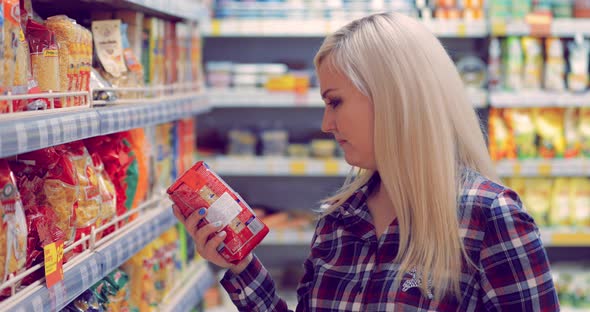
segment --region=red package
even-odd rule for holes
[[[269,232],[269,228],[256,217],[253,211],[241,197],[235,192],[201,160],[181,176],[167,191],[170,197],[180,209],[182,214],[186,217],[192,212],[202,207],[208,208],[207,216],[198,224],[198,228],[221,220],[223,226],[222,230],[228,233],[223,243],[217,250],[228,262],[236,264],[245,258],[262,240]]]

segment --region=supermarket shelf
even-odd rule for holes
[[[524,91],[520,92],[495,92],[490,94],[490,104],[492,107],[505,108],[530,107],[579,107],[590,106],[590,92],[577,94],[576,93],[562,92],[534,91]]]
[[[84,291],[118,267],[148,244],[177,223],[168,203],[156,199],[148,202],[143,206],[144,212],[141,217],[130,223],[119,231],[104,238],[96,243],[96,249],[89,249],[64,265],[64,280],[49,289],[45,286],[43,281],[27,287],[13,296],[0,303],[0,311],[53,311],[60,310],[76,298]]]
[[[312,107],[323,108],[325,105],[321,98],[320,89],[310,89],[306,94],[299,94],[292,92],[270,92],[263,89],[212,89],[207,91],[210,99],[210,105],[214,108],[254,108],[252,107],[266,108]],[[468,95],[475,108],[482,108],[487,106],[487,92],[483,90],[468,90]]]
[[[319,159],[302,159],[282,157],[241,157],[219,156],[213,158],[205,159],[206,163],[221,176],[340,176],[345,177],[349,172],[351,167],[342,159],[331,159],[327,160]]]
[[[573,19],[563,18],[553,19],[550,29],[551,36],[564,37],[573,37],[578,33],[585,35],[590,35],[590,19],[585,19],[579,18]],[[523,36],[531,34],[531,26],[522,20],[517,21],[500,21],[491,23],[491,31],[494,36],[506,36],[510,35],[515,36]]]
[[[335,31],[349,22],[348,20],[326,20],[320,19],[314,20],[270,19],[260,20],[238,19],[224,19],[220,20],[213,20],[209,29],[205,29],[205,36],[214,37],[323,37]],[[430,21],[424,21],[425,25],[436,35],[440,37],[449,37],[482,38],[488,36],[488,27],[486,21],[446,21],[432,20]]]
[[[275,245],[298,245],[309,246],[313,237],[314,231],[312,230],[279,230],[271,229],[269,233],[262,242],[261,244],[270,246]]]
[[[532,159],[528,160],[503,160],[496,163],[496,171],[500,177],[551,177],[555,176],[566,177],[585,177],[590,176],[590,161],[586,159]]]
[[[39,149],[87,138],[170,121],[185,118],[208,110],[207,98],[201,94],[193,93],[184,95],[179,95],[157,99],[143,100],[137,100],[136,104],[115,105],[103,107],[79,109],[64,109],[8,114],[0,116],[0,157],[7,157]]]
[[[177,0],[173,1],[157,0],[125,0],[121,2],[125,2],[133,4],[149,10],[156,11],[161,13],[167,15],[193,21],[197,21],[206,13],[205,9],[198,1],[190,0]]]
[[[574,230],[570,229],[549,229],[545,228],[540,231],[544,246],[549,247],[590,247],[590,228]]]
[[[165,298],[159,308],[161,311],[180,312],[191,311],[193,307],[199,304],[205,293],[216,281],[215,277],[205,261],[199,261],[194,263],[182,273],[182,279],[178,283],[175,288],[171,290],[169,296]]]

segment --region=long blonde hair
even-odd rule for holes
[[[493,180],[498,180],[488,154],[478,118],[467,96],[455,66],[438,39],[417,20],[395,13],[374,14],[352,22],[325,39],[314,60],[317,69],[325,61],[348,77],[359,90],[370,98],[374,106],[374,145],[377,168],[382,184],[393,203],[399,225],[400,245],[396,260],[400,265],[400,272],[406,272],[415,267],[421,272],[423,282],[431,278],[435,298],[440,298],[448,292],[460,296],[460,279],[465,250],[459,231],[458,212],[458,199],[462,185],[460,167],[470,168]],[[339,192],[325,201],[329,206],[324,213],[330,213],[336,209],[371,178],[375,171],[359,169],[356,173],[351,174]],[[428,294],[427,283],[422,283],[423,294]]]

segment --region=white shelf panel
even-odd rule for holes
[[[205,159],[205,162],[217,173],[222,176],[339,176],[344,177],[349,173],[351,166],[346,163],[343,159],[332,159],[328,160],[316,159],[302,159],[282,157],[241,157],[219,156],[213,158]]]
[[[563,37],[573,37],[578,33],[585,35],[590,35],[590,19],[580,18],[558,18],[553,20],[550,31],[552,36]],[[497,22],[492,22],[492,34],[499,36],[504,36],[508,35],[513,36],[525,36],[531,34],[531,27],[523,20],[517,20],[519,21]]]
[[[548,107],[581,107],[590,106],[590,92],[582,93],[559,92],[537,91],[523,91],[521,92],[495,92],[490,94],[490,105],[493,107],[503,108]]]
[[[212,37],[323,37],[335,31],[349,22],[351,20],[326,20],[322,19],[294,20],[273,19],[257,20],[233,19],[214,20],[204,35]],[[430,21],[424,21],[425,25],[436,35],[440,37],[449,37],[482,38],[488,36],[488,27],[486,21],[450,21],[432,20]]]
[[[297,94],[293,92],[270,92],[263,89],[251,88],[253,89],[236,89],[230,88],[228,89],[208,89],[208,96],[210,100],[210,105],[214,108],[254,108],[258,107],[269,108],[309,107],[322,108],[326,105],[322,100],[319,89],[310,89],[306,94]],[[487,92],[484,90],[468,90],[467,93],[472,103],[475,108],[483,108],[487,106]]]
[[[118,267],[148,244],[177,223],[170,207],[167,203],[163,204],[158,199],[146,203],[145,211],[140,217],[117,232],[106,237],[97,243],[96,249],[86,251],[64,265],[64,280],[49,289],[42,283],[28,287],[0,303],[0,311],[53,311],[60,310],[76,298],[84,291]]]
[[[590,247],[590,228],[581,228],[577,229],[565,228],[541,228],[540,230],[541,236],[544,246],[549,247]]]
[[[212,107],[229,107],[233,108],[248,107],[313,107],[324,108],[324,102],[322,101],[319,89],[311,89],[305,94],[297,94],[293,92],[269,92],[263,89],[209,89],[208,96]]]
[[[496,169],[499,176],[504,177],[585,177],[590,176],[590,161],[586,159],[533,159],[529,160],[503,160],[496,163]]]
[[[189,94],[187,95],[166,97],[162,99],[137,100],[138,103],[120,104],[103,107],[40,111],[0,115],[0,157],[7,157],[35,150],[82,139],[170,121],[185,118],[209,110],[206,96],[201,94]]]
[[[124,0],[124,2],[140,6],[147,9],[156,11],[166,15],[168,15],[187,20],[196,21],[202,17],[204,13],[204,7],[194,0],[177,0],[173,1],[159,0]]]
[[[173,290],[171,290],[169,295],[163,302],[159,309],[165,312],[186,312],[191,311],[193,307],[200,303],[205,293],[216,281],[215,277],[205,261],[203,260],[191,264],[182,274],[182,278]]]

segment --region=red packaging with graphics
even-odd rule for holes
[[[206,217],[198,224],[199,229],[209,223],[221,221],[223,225],[222,230],[228,233],[218,251],[228,262],[236,264],[245,258],[262,240],[269,232],[268,227],[257,218],[252,210],[242,199],[239,195],[235,192],[202,161],[197,163],[180,177],[167,191],[170,197],[180,209],[181,213],[186,217],[199,208],[204,207],[208,209]]]

